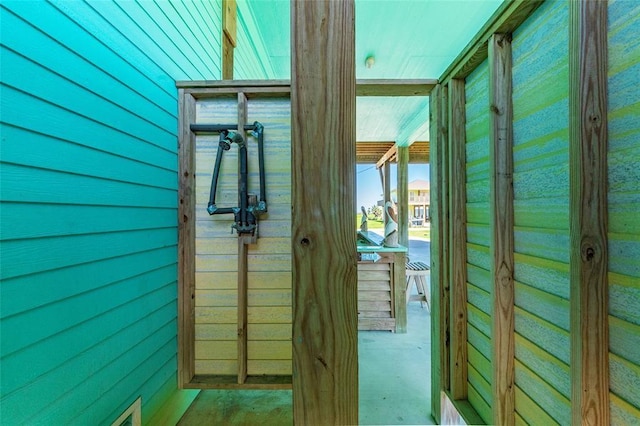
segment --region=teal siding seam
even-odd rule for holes
[[[54,0],[47,2],[4,1],[0,6],[1,111],[0,178],[0,242],[2,254],[0,297],[0,363],[0,415],[3,424],[109,424],[140,395],[145,422],[177,391],[177,156],[178,113],[176,80],[220,78],[220,12],[206,2],[120,1],[115,2]]]

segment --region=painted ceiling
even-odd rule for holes
[[[503,0],[356,0],[356,79],[438,79],[499,6]],[[394,141],[401,145],[408,145],[416,141],[428,141],[428,97],[358,97],[356,105],[357,142]],[[255,22],[255,31],[265,47],[273,79],[290,79],[290,0],[239,0],[240,14]],[[365,61],[368,56],[373,56],[375,61],[371,67],[366,66]]]

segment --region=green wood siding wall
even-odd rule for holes
[[[490,191],[489,156],[488,62],[484,61],[465,81],[466,109],[466,157],[467,239],[468,361],[469,401],[488,424],[492,422],[492,393],[491,340],[492,284],[490,276],[491,261],[489,244],[491,240],[489,231],[490,213],[489,203]]]
[[[568,1],[546,1],[513,35],[514,181],[514,206],[516,350],[516,412],[525,421],[532,424],[568,424],[570,420],[570,406],[571,386],[569,370],[570,355],[569,336],[569,217],[568,50]]]
[[[177,170],[177,93],[174,80],[220,78],[220,9],[208,2],[175,1],[61,2],[4,2],[0,3],[1,37],[1,227],[2,261],[1,280],[1,416],[3,424],[39,423],[48,424],[109,424],[140,395],[146,422],[176,390]]]
[[[640,88],[638,81],[640,74],[640,3],[615,0],[609,2],[609,96],[608,100],[609,138],[608,166],[609,186],[608,203],[609,225],[609,281],[610,379],[611,423],[620,425],[637,423],[640,418],[640,339],[640,215],[637,210],[640,203]]]

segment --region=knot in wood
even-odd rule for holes
[[[582,242],[581,249],[581,257],[584,262],[591,262],[598,261],[601,255],[601,250],[598,248],[600,247],[597,241],[594,241],[593,238],[587,238]]]
[[[301,245],[304,246],[308,246],[310,245],[310,241],[309,238],[305,237],[303,237],[300,242]]]

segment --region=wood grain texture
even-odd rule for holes
[[[409,225],[408,198],[409,200],[408,181],[409,147],[398,147],[397,180],[397,209],[398,239],[399,244],[405,247],[408,247],[409,239],[409,235],[408,231]]]
[[[450,195],[449,190],[450,174],[449,159],[450,153],[448,140],[449,136],[449,106],[448,86],[441,86],[440,112],[441,118],[437,135],[440,146],[440,153],[438,159],[439,171],[438,171],[440,202],[439,210],[441,217],[438,229],[440,236],[441,246],[438,261],[441,266],[440,289],[441,308],[440,319],[442,323],[439,334],[441,345],[441,367],[443,388],[449,392],[451,385],[450,375],[451,355],[450,337],[451,329],[451,318],[450,311],[451,307],[450,280],[451,273],[450,266],[450,242],[449,238],[450,226]]]
[[[609,392],[608,263],[607,228],[607,156],[608,138],[607,115],[607,2],[570,2],[570,95],[569,99],[570,119],[570,154],[571,286],[572,302],[571,306],[572,342],[571,348],[572,384],[572,424],[606,424],[610,420]]]
[[[449,116],[450,182],[449,189],[450,198],[450,245],[451,315],[451,396],[453,400],[467,399],[467,274],[466,265],[467,261],[466,238],[466,191],[465,187],[466,179],[466,167],[465,146],[466,140],[465,121],[465,80],[452,79],[449,83]]]
[[[237,11],[236,0],[222,0],[222,34],[221,38],[222,44],[221,48],[222,66],[222,80],[233,80],[234,68],[234,52],[237,42],[236,36],[237,34]]]
[[[438,135],[438,130],[441,125],[442,114],[440,107],[442,85],[437,84],[434,88],[429,100],[429,108],[430,138],[433,143],[431,152],[434,160],[430,165],[430,179],[431,239],[431,245],[430,249],[431,261],[430,293],[431,308],[431,413],[437,423],[441,423],[440,391],[446,390],[443,383],[442,358],[442,342],[440,335],[443,326],[441,318],[442,302],[440,293],[442,286],[441,278],[443,265],[441,261],[442,245],[441,220],[441,186],[439,173],[441,173],[442,163],[439,159],[442,142]]]
[[[194,301],[195,293],[195,136],[190,130],[190,123],[195,121],[195,99],[180,89],[179,94],[181,112],[179,122],[180,139],[179,152],[179,184],[178,237],[178,289],[178,384],[181,389],[189,382],[195,373],[194,357],[195,353],[194,345],[195,337],[194,321],[195,317],[195,305]]]
[[[358,79],[356,82],[356,96],[428,96],[433,88],[437,83],[437,79]]]
[[[290,128],[290,104],[288,96],[275,97],[277,86],[270,97],[248,95],[237,87],[219,83],[215,86],[226,91],[215,96],[210,94],[197,98],[195,123],[249,123],[259,120],[265,127],[264,145],[269,212],[261,217],[258,230],[259,238],[240,241],[238,237],[230,233],[231,215],[209,216],[204,207],[208,199],[212,168],[217,150],[218,135],[198,135],[196,139],[196,252],[195,256],[196,274],[195,315],[196,344],[199,348],[195,363],[195,376],[208,375],[211,380],[228,374],[237,382],[246,377],[245,383],[236,383],[236,388],[253,388],[252,376],[291,376],[291,350],[278,350],[280,360],[267,359],[263,349],[284,341],[291,342],[291,279]],[[236,206],[238,201],[237,184],[238,150],[233,148],[225,154],[221,168],[217,199],[223,206]],[[258,164],[256,140],[246,133],[248,149],[249,192],[258,192]],[[193,89],[207,91],[206,86]],[[245,86],[251,91],[252,82]],[[270,87],[257,85],[265,90]],[[214,356],[222,359],[210,360]]]
[[[237,248],[238,258],[237,269],[238,273],[237,292],[237,301],[238,311],[237,324],[237,351],[238,369],[237,378],[238,384],[243,384],[246,380],[248,367],[247,364],[249,350],[248,343],[248,268],[248,245],[255,241],[255,237],[244,235],[238,235]],[[237,132],[240,134],[245,134],[243,127],[247,122],[247,97],[243,92],[237,93],[237,121],[238,125]],[[235,1],[231,0],[227,0],[227,4],[224,9],[231,7],[235,10]],[[238,164],[238,170],[240,170],[240,164]]]
[[[407,333],[407,315],[406,292],[406,272],[405,267],[406,261],[406,257],[405,253],[395,253],[395,261],[393,265],[393,287],[394,294],[392,302],[393,302],[393,315],[396,320],[395,333]]]
[[[510,36],[502,34],[493,34],[489,41],[489,73],[490,139],[491,213],[492,243],[491,247],[493,291],[493,325],[492,334],[493,340],[492,359],[493,373],[492,388],[494,405],[493,410],[493,420],[495,424],[513,425],[515,421],[515,385],[514,354],[515,350],[514,319],[515,294],[514,289],[514,239],[513,228],[514,224],[513,201],[513,121],[511,68],[512,64]]]
[[[293,2],[291,6],[292,38],[292,130],[293,152],[292,178],[293,184],[293,324],[293,382],[294,422],[298,424],[358,424],[357,291],[356,246],[353,236],[353,214],[355,207],[355,73],[354,31],[355,7],[353,0],[330,2]]]

